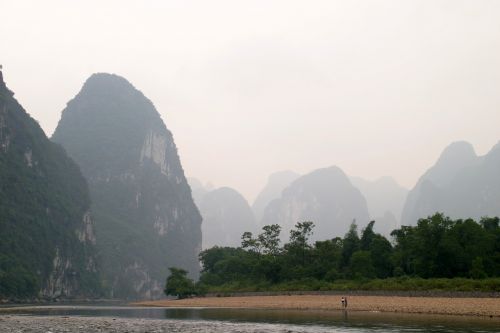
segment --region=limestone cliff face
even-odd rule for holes
[[[0,71],[0,297],[30,298],[34,297],[63,298],[97,296],[100,291],[95,250],[95,241],[94,224],[90,210],[90,202],[87,184],[78,167],[66,154],[60,146],[50,142],[36,121],[30,117],[22,107],[13,97],[13,93],[7,89]]]
[[[132,298],[152,298],[161,296],[169,266],[183,267],[195,276],[199,270],[197,255],[201,248],[201,217],[193,201],[177,152],[171,132],[166,127],[152,103],[145,96],[122,77],[109,74],[94,74],[86,82],[76,97],[68,103],[53,137],[54,141],[60,143],[80,166],[89,183],[96,222],[97,244],[102,256],[104,277],[110,296]]]
[[[402,215],[402,225],[415,225],[420,218],[424,218],[436,212],[440,212],[455,219],[473,218],[478,219],[485,216],[500,216],[500,143],[495,146],[484,156],[477,156],[471,144],[466,142],[455,142],[448,146],[443,152],[438,160],[419,180],[414,188],[410,191],[406,200]]]
[[[367,224],[369,217],[366,201],[361,192],[352,185],[344,172],[337,167],[316,170],[297,179],[281,193],[281,197],[270,202],[264,212],[262,224],[278,224],[282,226],[282,240],[289,236],[289,232],[297,222],[308,221],[313,221],[316,225],[312,239],[319,240],[331,239],[338,236],[343,236],[348,230],[350,224],[354,219],[361,228]]]

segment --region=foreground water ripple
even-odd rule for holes
[[[33,333],[66,333],[71,332],[84,333],[141,333],[145,332],[156,333],[164,332],[207,333],[229,332],[234,333],[298,333],[351,332],[355,333],[374,332],[403,332],[468,333],[472,332],[483,333],[500,332],[500,323],[499,319],[464,317],[415,315],[406,315],[390,313],[328,312],[240,309],[179,309],[94,306],[42,306],[38,307],[21,307],[0,312],[0,332]]]

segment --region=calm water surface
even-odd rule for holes
[[[76,316],[137,318],[191,321],[201,324],[209,322],[231,323],[231,327],[238,328],[237,332],[247,332],[246,328],[252,323],[263,325],[269,328],[276,327],[276,332],[286,331],[287,326],[296,331],[299,326],[303,332],[429,332],[500,332],[500,320],[496,318],[482,318],[455,316],[441,316],[379,313],[338,311],[302,311],[280,310],[233,309],[173,308],[160,308],[117,306],[63,306],[47,306],[19,307],[9,313],[15,314],[57,316]]]

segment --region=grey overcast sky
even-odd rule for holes
[[[0,62],[4,67],[4,77],[20,102],[50,137],[67,102],[78,92],[86,78],[96,71],[121,74],[153,101],[174,136],[186,174],[222,186],[232,186],[252,201],[272,171],[290,169],[303,174],[319,167],[337,165],[349,174],[371,179],[389,175],[405,186],[412,187],[420,175],[435,162],[441,151],[452,141],[466,140],[472,143],[479,154],[485,154],[500,138],[500,1],[462,0],[297,1],[287,0],[135,1],[119,0],[45,1],[0,0]]]

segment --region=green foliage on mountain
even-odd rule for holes
[[[171,133],[166,127],[151,101],[122,77],[102,73],[91,75],[75,98],[68,103],[52,139],[61,144],[80,167],[89,184],[93,212],[95,216],[98,248],[102,256],[104,283],[110,296],[124,298],[146,298],[162,296],[165,277],[169,267],[179,267],[196,274],[199,270],[197,257],[201,244],[201,217],[193,201]]]
[[[372,291],[377,288],[395,290],[410,290],[413,283],[421,290],[426,286],[430,289],[438,289],[439,284],[444,286],[440,289],[455,290],[459,288],[466,290],[500,290],[500,227],[498,218],[484,218],[478,223],[470,219],[464,220],[452,220],[439,213],[419,221],[417,226],[405,226],[392,232],[394,243],[389,242],[385,237],[373,231],[373,221],[358,235],[356,224],[352,224],[345,236],[323,241],[310,242],[310,237],[314,230],[314,225],[310,222],[297,223],[295,229],[291,230],[289,242],[271,252],[265,240],[269,238],[270,230],[274,230],[272,244],[279,244],[279,226],[266,226],[261,234],[254,238],[251,233],[245,233],[242,238],[242,246],[238,248],[227,248],[215,247],[204,251],[199,255],[203,266],[200,282],[211,290],[300,290],[300,288],[319,290],[339,289],[342,284]],[[423,279],[448,279],[452,278],[477,279],[487,277],[494,278],[479,284],[458,282],[418,282]],[[387,281],[368,283],[366,281]]]
[[[92,242],[93,234],[89,211],[90,203],[87,185],[77,165],[68,157],[60,146],[50,142],[36,121],[30,117],[6,87],[0,71],[0,297],[13,298],[31,298],[39,296],[53,297],[62,296],[66,297],[95,295],[99,290],[99,281],[96,273],[94,248]]]

